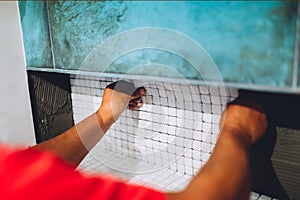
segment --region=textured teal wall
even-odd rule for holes
[[[296,36],[297,2],[269,1],[196,2],[179,1],[171,2],[158,1],[154,2],[80,1],[60,1],[48,3],[50,25],[56,69],[74,69],[96,71],[102,70],[101,66],[91,66],[82,69],[82,63],[95,47],[107,39],[119,33],[136,28],[151,27],[161,27],[181,32],[196,41],[205,48],[219,69],[222,77],[226,82],[243,83],[281,87],[291,87],[292,83],[294,55]],[[26,2],[19,2],[26,51],[27,65],[33,67],[49,67],[51,53],[48,40],[49,33],[45,27],[46,17],[44,3]],[[133,66],[144,65],[151,63],[160,63],[173,69],[185,77],[193,79],[202,79],[199,75],[187,61],[174,53],[155,49],[145,49],[127,53],[116,60],[105,72],[120,73],[127,73]],[[173,74],[163,70],[144,67],[144,68],[130,73],[168,77],[172,78]],[[122,41],[125,45],[129,45],[127,41]],[[178,43],[170,40],[169,43]]]
[[[46,68],[53,68],[52,56],[51,49],[49,33],[46,5],[43,1],[19,1],[19,8],[22,26],[22,30],[25,49],[26,60],[27,66],[41,67]]]

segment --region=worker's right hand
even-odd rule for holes
[[[113,83],[107,86],[104,92],[101,105],[97,113],[101,113],[103,118],[109,119],[113,122],[115,122],[126,108],[128,108],[132,110],[136,110],[140,108],[143,104],[141,97],[146,93],[146,89],[144,87],[136,88],[134,87],[133,83],[121,80]]]
[[[264,133],[266,130],[268,123],[267,117],[260,104],[259,103],[240,96],[232,102],[228,104],[227,109],[223,112],[220,123],[220,129],[226,129],[234,133],[242,134],[248,139],[249,139],[251,144],[255,143]]]

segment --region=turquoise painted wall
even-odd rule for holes
[[[180,32],[194,40],[204,48],[215,63],[224,81],[242,84],[251,84],[276,87],[280,90],[292,87],[294,68],[293,69],[296,35],[297,3],[282,1],[229,1],[213,2],[177,1],[171,2],[157,1],[153,2],[83,1],[67,1],[47,2],[19,1],[27,63],[27,67],[42,68],[49,68],[73,70],[103,71],[103,66],[97,66],[97,62],[101,63],[101,58],[97,56],[90,66],[82,66],[84,59],[104,41],[122,32],[137,28],[152,27],[158,27]],[[121,73],[128,73],[169,77],[177,77],[176,73],[191,79],[202,79],[201,75],[185,57],[165,50],[151,49],[147,48],[129,52],[117,58],[104,72]],[[162,68],[155,70],[148,63],[160,63],[175,70],[176,74]],[[169,40],[161,41],[180,46],[180,41]],[[131,71],[135,67],[143,64],[143,68]],[[121,44],[130,46],[129,41],[124,40]],[[159,36],[156,41],[162,40]]]

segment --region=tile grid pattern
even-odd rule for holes
[[[182,84],[135,81],[133,81],[136,86],[143,86],[148,90],[144,98],[143,96],[144,106],[138,111],[134,111],[126,110],[103,138],[89,154],[81,164],[79,168],[86,171],[96,173],[111,173],[122,179],[128,180],[130,182],[149,186],[166,191],[174,191],[182,189],[187,185],[189,181],[207,161],[217,140],[219,129],[218,125],[221,113],[225,108],[226,104],[237,96],[237,90],[233,89]],[[116,81],[116,79],[110,78],[100,78],[95,76],[71,75],[72,100],[75,123],[77,123],[92,113],[96,111],[100,104],[104,89],[110,83]],[[251,193],[251,199],[262,199],[259,194]]]

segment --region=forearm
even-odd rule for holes
[[[221,115],[220,126],[221,131],[220,136],[213,152],[208,162],[193,179],[186,189],[180,193],[168,194],[169,200],[189,199],[193,200],[195,199],[199,200],[200,199],[210,200],[219,199],[230,200],[235,199],[240,200],[249,198],[250,186],[249,157],[248,153],[250,146],[258,140],[264,133],[267,127],[268,123],[267,117],[261,106],[258,102],[251,101],[243,97],[239,97],[226,107],[226,111]]]
[[[188,186],[186,190],[180,193],[173,194],[169,194],[169,198],[172,200],[185,199],[203,199],[207,200],[214,199],[240,199],[247,199],[250,190],[248,150],[251,143],[249,138],[241,137],[241,134],[235,133],[231,130],[224,129],[221,134],[216,146],[208,162],[194,178]]]
[[[129,105],[129,108],[135,110],[142,106],[142,101],[138,99],[144,95],[146,91],[143,87],[135,89],[133,84],[126,82],[116,82],[108,86],[105,90],[102,98],[102,102],[100,107],[97,112],[93,114],[78,124],[57,137],[41,143],[33,147],[33,149],[50,151],[60,157],[64,160],[76,166],[80,163],[87,154],[98,142],[107,131],[110,127],[119,117],[124,110]],[[128,103],[132,100],[135,100],[133,105]],[[116,86],[117,91],[113,90]],[[130,86],[130,90],[126,89]],[[132,97],[130,95],[132,91]]]
[[[107,131],[114,122],[114,117],[108,112],[105,113],[101,107],[98,111],[79,123],[60,135],[56,137],[38,144],[31,148],[38,150],[49,151],[55,154],[67,162],[73,165],[77,166],[94,146],[97,144],[102,137]]]

